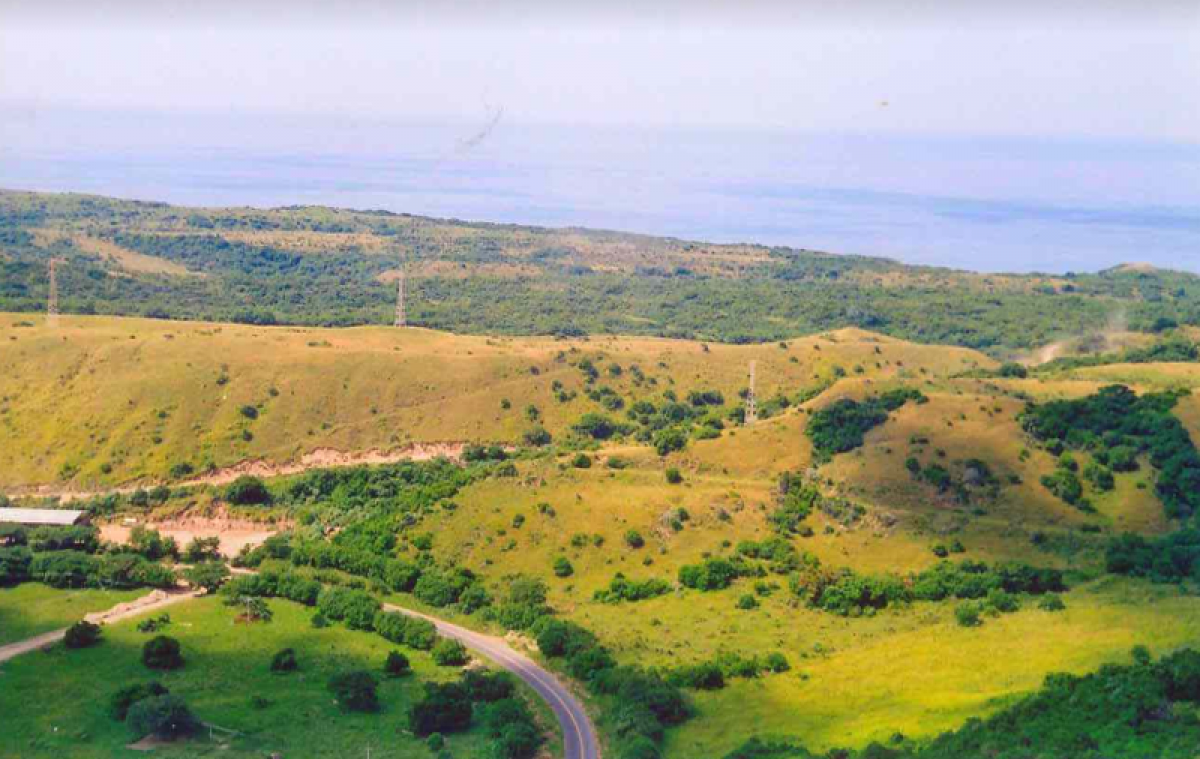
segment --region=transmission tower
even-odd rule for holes
[[[757,420],[757,410],[755,394],[756,361],[751,360],[749,364],[749,383],[745,406],[744,424],[748,426],[754,424]]]
[[[47,306],[47,324],[50,326],[57,326],[59,314],[57,274],[57,268],[58,264],[63,263],[63,259],[55,258],[51,258],[48,263],[49,271],[49,292]]]
[[[395,327],[403,327],[407,326],[405,295],[405,273],[404,264],[402,261],[399,271],[399,275],[397,279],[397,295],[395,319]]]

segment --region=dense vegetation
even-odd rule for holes
[[[918,390],[902,387],[866,399],[860,402],[847,398],[841,398],[813,413],[805,429],[813,445],[815,457],[819,460],[828,461],[834,455],[852,450],[862,445],[867,431],[887,421],[889,413],[898,409],[910,400],[919,404],[927,402],[927,398]]]
[[[1063,674],[1049,675],[1041,690],[985,720],[971,719],[961,729],[941,735],[925,745],[915,745],[898,734],[890,745],[874,744],[860,751],[834,750],[818,756],[797,743],[753,740],[728,755],[724,759],[946,759],[985,757],[992,759],[1030,759],[1034,757],[1070,757],[1074,759],[1192,759],[1200,742],[1200,724],[1193,715],[1200,700],[1200,651],[1183,649],[1154,662],[1144,649],[1135,649],[1133,665],[1107,665],[1097,672],[1080,677]]]
[[[1179,397],[1179,392],[1150,393],[1138,396],[1126,386],[1115,385],[1104,388],[1092,396],[1074,400],[1053,401],[1029,406],[1022,418],[1023,426],[1053,453],[1060,454],[1065,449],[1088,452],[1092,457],[1095,468],[1091,477],[1102,489],[1111,479],[1112,473],[1137,470],[1139,457],[1145,455],[1158,473],[1155,489],[1171,518],[1183,518],[1195,513],[1200,505],[1200,456],[1183,424],[1170,412]],[[1082,495],[1082,487],[1075,473],[1079,465],[1071,458],[1060,458],[1059,470],[1044,484],[1069,503],[1077,503]]]
[[[890,261],[789,249],[707,245],[613,233],[565,233],[534,228],[438,221],[388,213],[292,208],[265,212],[190,209],[89,197],[0,192],[0,311],[44,310],[47,285],[46,260],[55,255],[67,261],[60,274],[63,311],[245,322],[338,325],[390,322],[395,289],[380,276],[395,268],[402,254],[424,274],[409,279],[411,323],[459,332],[518,334],[624,333],[703,338],[732,342],[765,341],[851,325],[917,341],[996,349],[1029,348],[1065,332],[1080,334],[1105,321],[1116,303],[1126,310],[1134,328],[1150,330],[1163,323],[1200,324],[1200,281],[1188,274],[1120,268],[1092,275],[994,277],[903,265]],[[74,236],[86,236],[205,276],[128,271]],[[271,237],[268,233],[304,235],[314,249]],[[630,247],[647,255],[637,260],[622,260],[620,253]],[[238,235],[267,234],[252,241]]]

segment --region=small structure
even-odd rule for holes
[[[29,527],[48,526],[66,526],[88,524],[89,516],[86,511],[61,509],[21,508],[0,508],[0,525],[9,524],[15,524]]]

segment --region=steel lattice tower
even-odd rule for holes
[[[757,409],[755,395],[756,361],[749,362],[749,383],[745,406],[744,423],[746,425],[754,424],[757,420]]]
[[[404,265],[402,261],[397,280],[397,295],[395,319],[394,327],[404,327],[407,325],[405,296],[405,274]]]
[[[53,258],[49,262],[49,292],[47,306],[47,325],[54,326],[58,325],[59,310],[58,295],[57,266],[63,259]]]

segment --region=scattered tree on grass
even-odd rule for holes
[[[281,650],[273,656],[270,667],[270,671],[276,673],[285,673],[292,672],[298,669],[298,663],[294,649],[289,647]]]
[[[180,668],[184,665],[184,659],[182,655],[179,641],[171,637],[160,635],[146,642],[143,647],[142,659],[145,666],[151,669],[164,670],[172,670]]]
[[[407,657],[399,651],[393,650],[388,653],[385,660],[384,667],[385,674],[393,678],[404,676],[411,674],[411,666]]]
[[[170,740],[191,735],[200,725],[199,721],[194,717],[184,701],[179,697],[168,693],[141,699],[130,706],[125,720],[132,736],[139,739],[151,735],[166,740]]]
[[[327,687],[334,694],[337,701],[342,708],[349,711],[370,712],[376,712],[380,707],[377,694],[377,680],[373,674],[365,670],[354,670],[334,675],[328,682]]]
[[[77,649],[89,647],[98,643],[101,638],[101,630],[100,626],[84,620],[71,625],[66,631],[64,638],[64,645],[70,649]]]

